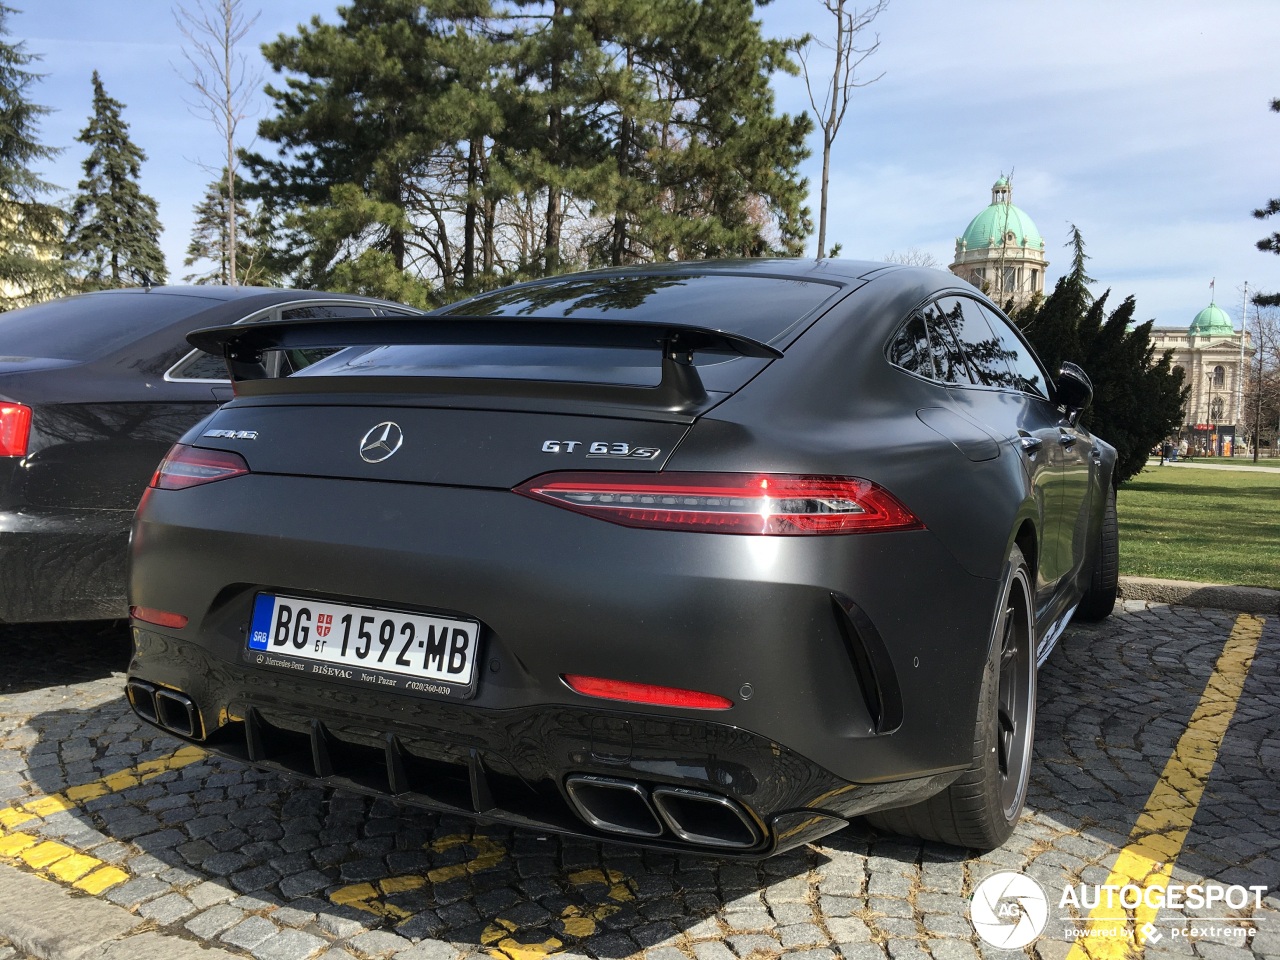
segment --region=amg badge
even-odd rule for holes
[[[241,439],[252,440],[256,439],[258,435],[257,431],[249,430],[241,430],[237,431],[220,429],[216,429],[208,431],[203,434],[204,437],[228,439]]]

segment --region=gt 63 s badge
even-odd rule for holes
[[[614,442],[596,441],[588,443],[574,440],[545,440],[541,448],[542,452],[555,454],[566,453],[573,453],[581,447],[588,458],[605,458],[654,460],[660,455],[660,448],[640,446],[632,446],[625,442]]]

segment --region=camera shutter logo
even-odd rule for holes
[[[991,875],[978,884],[971,899],[970,918],[975,930],[983,941],[992,946],[1003,949],[1020,949],[1035,940],[1044,930],[1048,916],[1048,899],[1042,887],[1034,879],[1018,873],[1003,871]]]

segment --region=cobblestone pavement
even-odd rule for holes
[[[1268,617],[1234,711],[1200,701],[1237,623],[1236,614],[1129,601],[1107,623],[1070,629],[1041,675],[1036,755],[1026,813],[1011,841],[986,856],[880,835],[859,824],[806,848],[753,864],[662,854],[470,823],[260,773],[182,746],[134,718],[120,692],[129,643],[120,625],[0,629],[6,668],[0,680],[0,862],[135,913],[148,930],[263,960],[491,957],[524,960],[551,953],[600,958],[724,960],[785,955],[812,959],[965,960],[1014,955],[982,944],[968,915],[974,886],[996,871],[1022,871],[1040,882],[1049,899],[1045,932],[1021,952],[1047,960],[1065,959],[1090,904],[1062,907],[1063,887],[1105,883],[1146,844],[1165,851],[1174,882],[1266,885],[1256,905],[1161,911],[1145,948],[1147,957],[1198,956],[1210,960],[1280,956],[1280,624]],[[1197,740],[1187,732],[1230,717],[1226,735]],[[26,956],[0,938],[0,960]],[[1174,829],[1185,800],[1190,831]],[[1180,800],[1157,802],[1169,781]],[[1149,817],[1163,825],[1143,841]]]
[[[0,936],[0,960],[31,960],[29,955],[16,948],[7,940]]]

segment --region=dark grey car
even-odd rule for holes
[[[1092,387],[1077,368],[1052,381],[1008,319],[978,292],[943,272],[852,261],[758,261],[673,264],[576,275],[507,288],[420,318],[357,323],[334,319],[198,331],[191,342],[228,359],[238,397],[181,439],[158,472],[136,515],[131,578],[135,648],[127,689],[137,713],[176,735],[249,762],[480,819],[671,848],[757,856],[796,846],[870,813],[884,827],[984,848],[1006,839],[1023,805],[1032,745],[1036,669],[1071,616],[1105,617],[1115,601],[1114,449],[1078,424]],[[291,376],[271,375],[279,351],[345,348]]]
[[[127,537],[134,509],[158,463],[175,439],[233,395],[224,362],[192,349],[184,338],[191,330],[212,324],[364,313],[365,317],[418,312],[401,305],[354,296],[250,287],[195,286],[142,288],[95,292],[0,314],[0,623],[124,618]]]

